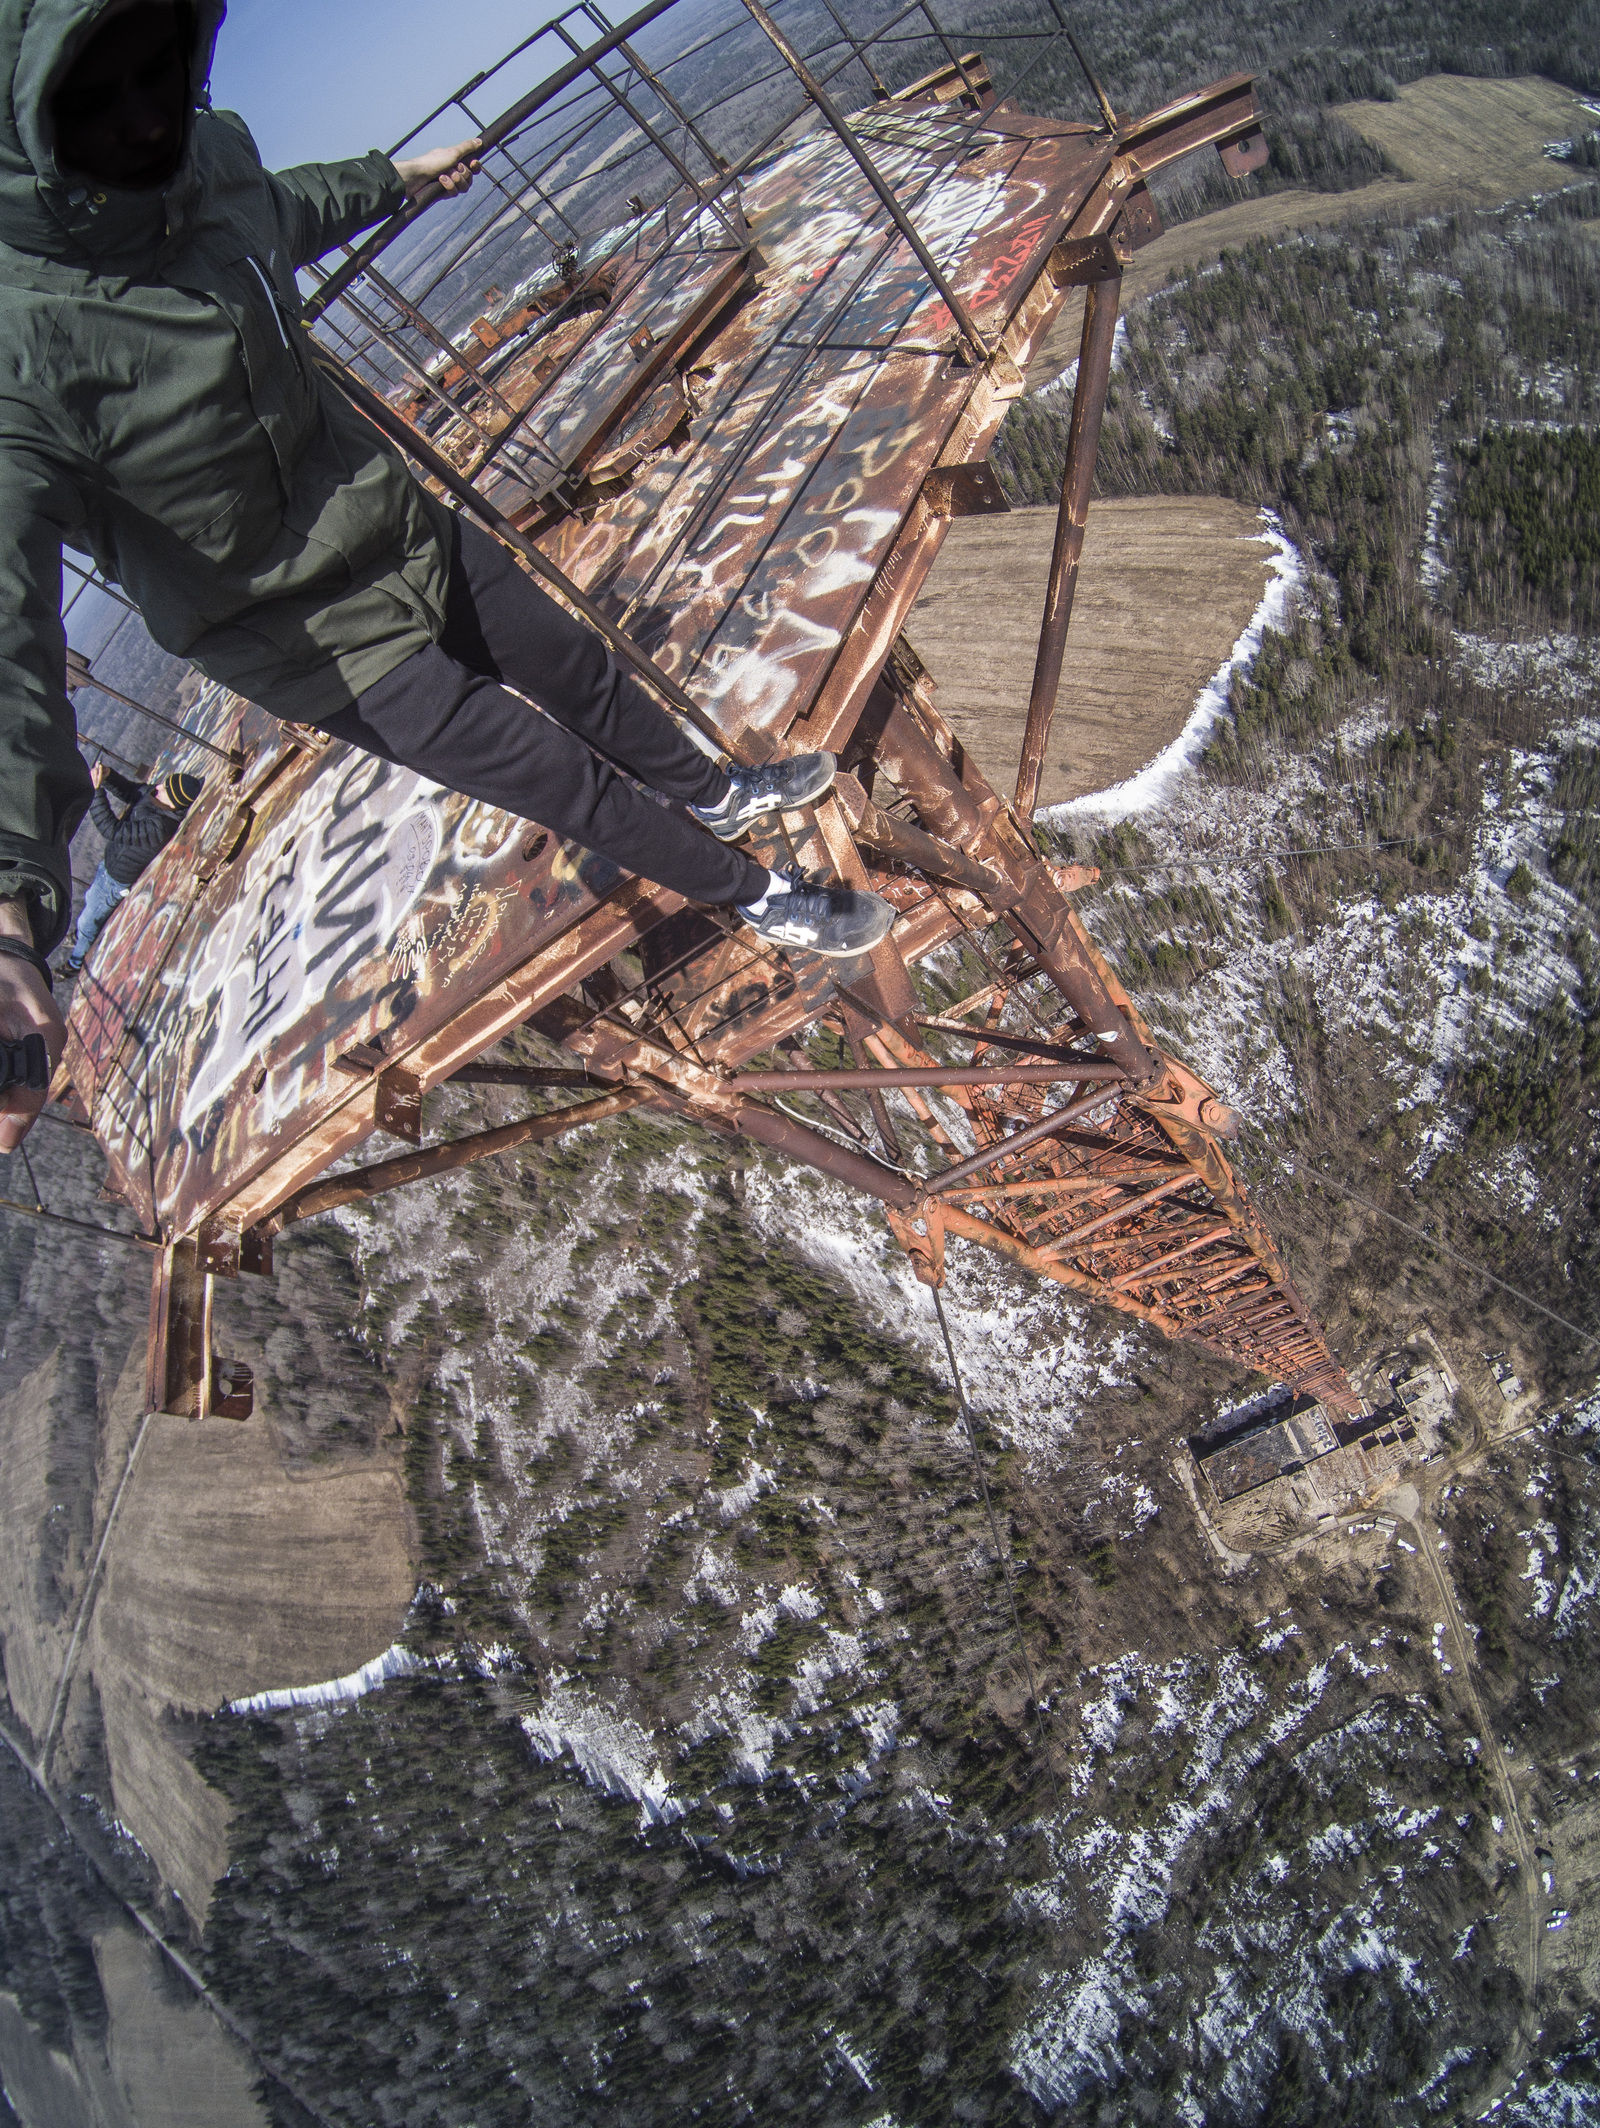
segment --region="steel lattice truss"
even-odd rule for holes
[[[830,871],[889,897],[900,920],[874,955],[846,965],[764,947],[751,932],[570,844],[230,699],[210,732],[232,764],[111,925],[73,1004],[66,1075],[124,1194],[158,1245],[150,1350],[152,1401],[175,1411],[249,1408],[210,1353],[212,1278],[271,1269],[271,1237],[297,1218],[642,1104],[757,1142],[877,1197],[924,1279],[938,1283],[951,1234],[1348,1411],[1360,1408],[1223,1151],[1233,1118],[1195,1074],[1162,1052],[1072,909],[1074,877],[1044,860],[1030,818],[1059,680],[1124,265],[1160,228],[1146,177],[1208,142],[1239,172],[1264,155],[1249,79],[1233,78],[1137,122],[1118,120],[1096,83],[1093,123],[1035,117],[919,3],[865,35],[830,8],[699,7],[690,37],[663,0],[615,29],[592,7],[560,19],[507,61],[547,70],[485,133],[489,204],[436,223],[409,210],[319,279],[309,307],[331,372],[439,491],[488,520],[675,707],[746,762],[823,746],[842,758],[835,792],[752,847],[757,858]],[[904,626],[953,515],[1005,506],[984,460],[1037,346],[1074,285],[1089,291],[1068,461],[1018,793],[992,790],[945,725]],[[422,1149],[422,1095],[449,1078],[573,1087],[576,1099],[475,1137]],[[1024,83],[1071,38],[1052,17],[984,32]],[[571,1068],[537,1071],[482,1061],[506,1033],[527,1022],[570,1052]],[[339,1166],[379,1127],[420,1148],[372,1167]],[[894,1089],[922,1122],[903,1145],[885,1094]],[[892,94],[885,80],[920,54],[937,69]]]

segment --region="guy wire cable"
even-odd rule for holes
[[[1020,1619],[1009,1551],[1001,1547],[997,1518],[939,1288],[933,1285],[930,1289],[942,1335],[959,1409],[988,1516],[993,1546],[1004,1576],[1014,1630],[1033,1709],[1037,1741],[1046,1766],[1058,1817],[1063,1806],[1036,1681]]]
[[[155,1413],[153,1407],[144,1413],[127,1456],[112,1499],[77,1610],[73,1630],[52,1701],[39,1761],[40,1778],[47,1783],[65,1712],[82,1639],[95,1607],[103,1565],[119,1513]]]
[[[35,1201],[32,1205],[0,1196],[0,1209],[52,1224],[60,1224],[80,1234],[142,1247],[160,1246],[153,1237],[106,1227],[50,1210],[45,1204],[25,1144],[19,1143],[10,1153],[20,1154]],[[59,1123],[65,1127],[78,1129],[62,1116],[46,1110],[39,1112],[42,1119]]]
[[[1329,1177],[1313,1172],[1313,1179],[1318,1185],[1329,1188],[1366,1210],[1400,1228],[1460,1266],[1474,1272],[1498,1288],[1572,1332],[1587,1344],[1600,1346],[1600,1338],[1489,1271],[1480,1263],[1453,1250],[1435,1236],[1362,1197]]]
[[[1354,843],[1272,849],[1243,856],[1186,856],[1152,860],[1146,863],[1129,865],[1110,860],[1107,869],[1112,879],[1126,875],[1185,868],[1217,869],[1247,867],[1267,862],[1338,853],[1365,853],[1412,846],[1426,838],[1408,837],[1368,843]]]
[[[29,1185],[33,1192],[35,1201],[35,1210],[42,1215],[48,1211],[24,1142],[19,1142],[15,1149],[21,1156]]]
[[[10,1212],[49,1223],[61,1225],[96,1240],[110,1239],[124,1244],[147,1249],[160,1246],[159,1241],[150,1236],[109,1228],[0,1196],[0,1211]]]

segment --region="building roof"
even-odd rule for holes
[[[1218,1498],[1229,1499],[1284,1476],[1338,1448],[1335,1431],[1319,1405],[1312,1403],[1258,1430],[1224,1443],[1203,1457],[1202,1466]]]

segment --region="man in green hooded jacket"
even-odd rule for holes
[[[858,953],[885,935],[893,912],[877,898],[770,874],[733,845],[760,817],[819,797],[834,774],[831,755],[798,756],[752,772],[715,764],[497,544],[424,491],[395,451],[316,368],[300,318],[296,269],[394,213],[431,183],[452,194],[470,186],[476,140],[395,164],[384,154],[269,174],[239,118],[210,110],[204,91],[223,0],[0,0],[0,69],[11,88],[0,108],[0,1044],[42,1033],[54,1066],[65,1034],[45,959],[71,918],[67,846],[91,796],[67,694],[60,600],[62,545],[84,553],[136,603],[157,643],[282,717],[315,724],[451,787],[550,826],[697,901],[733,906],[775,945]],[[0,1151],[20,1142],[41,1097],[0,1090]],[[678,805],[660,807],[611,765],[625,767]]]

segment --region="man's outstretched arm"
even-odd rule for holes
[[[140,796],[143,786],[121,775],[104,762],[97,762],[91,770],[91,780],[95,787],[88,814],[90,824],[104,841],[109,841],[131,807]],[[113,801],[117,798],[122,799],[122,811]]]
[[[474,159],[480,144],[476,138],[395,163],[377,149],[362,158],[337,163],[304,165],[268,175],[294,265],[303,266],[393,214],[434,182],[449,196],[467,191],[480,164]]]

